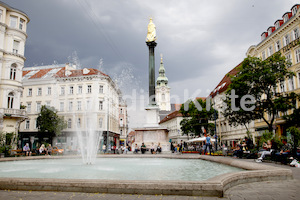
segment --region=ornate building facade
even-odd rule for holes
[[[121,92],[109,76],[96,69],[89,68],[80,69],[76,69],[76,65],[64,64],[62,65],[55,65],[36,67],[23,68],[23,82],[24,90],[22,98],[22,105],[26,106],[28,117],[20,126],[20,133],[22,137],[22,144],[26,143],[29,139],[34,149],[36,142],[31,142],[39,140],[36,136],[38,130],[36,125],[36,121],[42,105],[53,107],[58,111],[58,115],[63,117],[67,123],[67,127],[61,136],[55,138],[52,143],[55,145],[68,149],[77,149],[78,139],[75,132],[79,130],[84,131],[92,127],[93,129],[103,133],[102,143],[108,132],[109,145],[119,144],[120,133],[119,114],[122,97]],[[124,104],[123,107],[127,107],[125,103]]]
[[[25,44],[27,37],[27,25],[30,20],[26,13],[17,9],[13,8],[6,4],[0,2],[0,133],[13,133],[14,144],[16,144],[16,139],[20,122],[24,120],[26,116],[25,110],[20,107],[21,98],[21,94],[23,90],[22,81],[22,70],[24,66],[25,56],[24,58]]]
[[[300,4],[297,4],[292,7],[290,11],[286,12],[282,17],[282,18],[275,21],[274,25],[270,26],[267,30],[261,34],[261,42],[256,45],[250,46],[246,54],[246,55],[258,57],[264,60],[275,52],[279,51],[285,56],[287,60],[291,62],[292,64],[289,70],[295,73],[294,77],[278,83],[277,92],[281,93],[285,93],[294,92],[298,94],[300,93],[300,48],[299,44],[300,40]],[[273,128],[276,133],[280,135],[285,134],[285,122],[281,117],[286,113],[278,113],[276,118],[274,127]],[[261,135],[265,131],[267,126],[265,122],[261,119],[255,121],[255,127],[257,132],[257,136]],[[299,107],[299,102],[297,102],[297,107]],[[291,113],[290,110],[286,115]]]

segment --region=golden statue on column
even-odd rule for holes
[[[151,42],[156,40],[156,27],[152,21],[152,18],[150,18],[150,21],[148,25],[148,30],[146,40],[146,42]]]

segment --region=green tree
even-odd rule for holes
[[[204,135],[202,128],[206,130],[211,133],[214,133],[214,127],[215,127],[214,123],[210,123],[209,120],[214,120],[215,114],[215,112],[217,117],[217,111],[215,111],[210,103],[202,100],[203,99],[199,99],[194,102],[190,100],[186,102],[186,103],[182,105],[179,112],[186,118],[181,121],[181,129],[185,135],[191,132],[195,133],[195,135],[199,135],[200,137],[203,133]]]
[[[63,129],[67,127],[67,123],[64,121],[63,117],[61,117],[57,115],[57,111],[52,107],[48,107],[44,105],[43,105],[37,119],[37,123],[38,129],[39,130],[38,135],[41,142],[43,140],[41,139],[45,137],[49,138],[50,142],[52,142],[53,137],[60,135]]]
[[[285,112],[290,109],[295,108],[295,104],[297,97],[296,93],[278,92],[277,93],[278,85],[285,80],[294,76],[293,72],[288,71],[288,69],[291,65],[281,53],[277,52],[265,60],[255,57],[248,56],[244,60],[239,68],[239,72],[235,76],[231,77],[231,83],[226,92],[226,98],[225,100],[226,106],[224,114],[231,124],[238,124],[245,125],[256,119],[263,119],[266,124],[267,124],[269,133],[273,131],[273,124],[278,112]],[[236,97],[232,96],[235,92]],[[247,100],[247,104],[243,103]]]

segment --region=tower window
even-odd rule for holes
[[[13,53],[18,54],[19,50],[20,42],[16,40],[14,40],[13,43]]]
[[[8,104],[7,108],[8,108],[12,109],[13,107],[14,95],[11,91],[8,95]]]
[[[22,30],[23,30],[25,22],[25,20],[21,19],[20,20],[19,25],[19,29]]]
[[[15,80],[16,76],[16,73],[17,67],[15,63],[11,65],[10,72],[10,78],[11,80]]]
[[[10,16],[10,27],[15,28],[17,28],[17,20],[18,18],[14,16]]]

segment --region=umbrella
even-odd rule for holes
[[[200,137],[198,138],[194,138],[190,140],[186,141],[189,142],[199,142],[206,141],[206,137]],[[212,140],[210,141],[215,142],[215,139],[213,138],[210,139]]]

